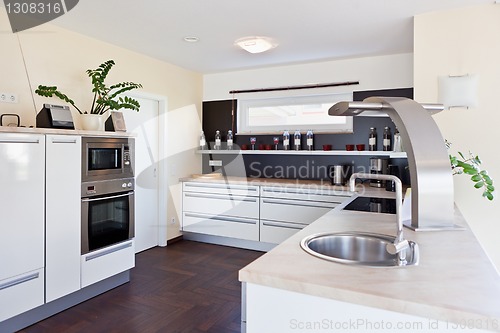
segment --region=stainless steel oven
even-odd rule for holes
[[[118,179],[82,183],[82,218],[81,233],[82,237],[81,248],[81,253],[85,254],[93,251],[102,248],[134,238],[134,188],[135,186],[133,178]]]
[[[134,177],[133,166],[134,142],[134,138],[120,138],[98,137],[82,137],[82,182],[115,179],[129,178]]]

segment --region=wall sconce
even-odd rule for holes
[[[439,76],[439,86],[438,95],[439,103],[443,104],[448,109],[455,107],[463,107],[465,108],[476,107],[478,103],[477,98],[478,74],[467,74],[462,76]]]

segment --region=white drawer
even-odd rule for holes
[[[184,212],[183,215],[183,231],[199,233],[218,236],[229,237],[257,241],[259,240],[259,223],[258,218],[254,219],[238,217],[224,216],[213,216],[196,213]]]
[[[131,240],[88,253],[81,256],[81,288],[85,287],[132,268],[135,266],[135,253],[133,240]]]
[[[260,218],[265,220],[280,221],[304,224],[309,224],[317,219],[337,206],[338,203],[307,201],[284,199],[261,198],[260,211]]]
[[[0,281],[0,322],[35,308],[44,304],[44,273],[43,268]]]
[[[259,218],[259,204],[258,197],[250,197],[226,195],[217,194],[199,193],[185,192],[183,195],[183,211],[188,212],[193,212],[202,213],[210,215],[223,215],[238,216],[252,218]]]
[[[294,223],[288,223],[273,221],[261,220],[260,231],[260,241],[268,243],[279,244],[306,226],[306,225]]]
[[[352,196],[352,193],[344,191],[331,189],[327,189],[294,187],[271,187],[261,186],[261,197],[269,198],[286,199],[307,200],[328,202],[337,203],[341,203],[347,199]]]
[[[183,182],[183,192],[193,192],[213,194],[222,194],[246,196],[259,196],[259,186],[243,185],[234,184],[214,183],[190,182]]]

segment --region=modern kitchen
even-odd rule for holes
[[[354,3],[322,0],[314,5],[298,0],[292,8],[281,0],[274,4],[236,4],[223,0],[201,4],[194,0],[180,4],[156,3],[126,6],[116,0],[104,3],[63,1],[64,12],[28,27],[15,27],[14,11],[24,11],[8,0],[0,7],[3,72],[0,88],[0,213],[0,332],[58,331],[265,332],[379,331],[470,332],[500,331],[500,249],[498,245],[500,207],[495,189],[500,175],[500,159],[494,133],[499,120],[500,58],[500,2],[495,0],[425,1],[405,6],[394,0],[381,7],[366,0]],[[189,279],[206,274],[196,287],[189,286]],[[98,314],[86,304],[107,304]],[[281,7],[279,24],[271,19]],[[266,51],[251,49],[265,45]]]

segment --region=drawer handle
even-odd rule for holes
[[[284,191],[280,190],[277,190],[265,188],[264,187],[263,192],[275,193],[284,194],[289,194],[310,195],[325,196],[329,197],[333,196],[334,197],[339,197],[337,196],[348,198],[350,197],[350,195],[340,194],[335,194],[319,192],[320,193],[313,191],[305,190],[299,191],[287,190],[285,189]]]
[[[33,140],[25,139],[3,139],[5,140],[0,140],[0,143],[28,143],[39,144],[40,142],[40,140],[38,139],[31,139]]]
[[[257,188],[253,187],[240,186],[236,185],[216,184],[208,184],[202,183],[204,184],[198,183],[186,183],[185,185],[186,187],[203,188],[208,188],[227,189],[229,190],[234,189],[238,189],[250,191],[254,192],[257,191]]]
[[[97,253],[86,256],[85,261],[89,261],[118,251],[128,248],[132,246],[132,243],[130,242],[120,246]]]
[[[257,198],[246,198],[236,197],[229,195],[228,196],[220,195],[221,196],[215,195],[198,194],[190,193],[183,194],[187,197],[193,197],[211,199],[229,200],[232,201],[241,201],[257,203]]]
[[[300,203],[294,201],[276,200],[267,199],[263,199],[262,202],[268,204],[274,204],[287,205],[299,207],[323,208],[330,209],[334,208],[339,204],[335,203],[325,203],[325,205],[309,204],[305,203],[301,200]]]
[[[210,216],[201,214],[189,213],[185,213],[186,218],[187,217],[202,218],[221,221],[226,222],[245,223],[246,224],[257,224],[257,221],[255,220],[240,218],[233,217],[217,216]]]
[[[28,275],[18,278],[12,281],[7,282],[2,284],[0,284],[0,290],[6,289],[23,283],[26,282],[39,278],[39,272],[35,272],[37,273],[32,273]]]
[[[52,142],[54,144],[62,144],[66,143],[71,144],[76,144],[77,142],[77,140],[75,139],[70,139],[66,140],[62,139],[52,139],[51,143]]]
[[[293,224],[289,223],[280,222],[264,221],[263,220],[262,225],[266,226],[279,227],[281,227],[291,229],[295,229],[299,230],[303,229],[306,225]]]

